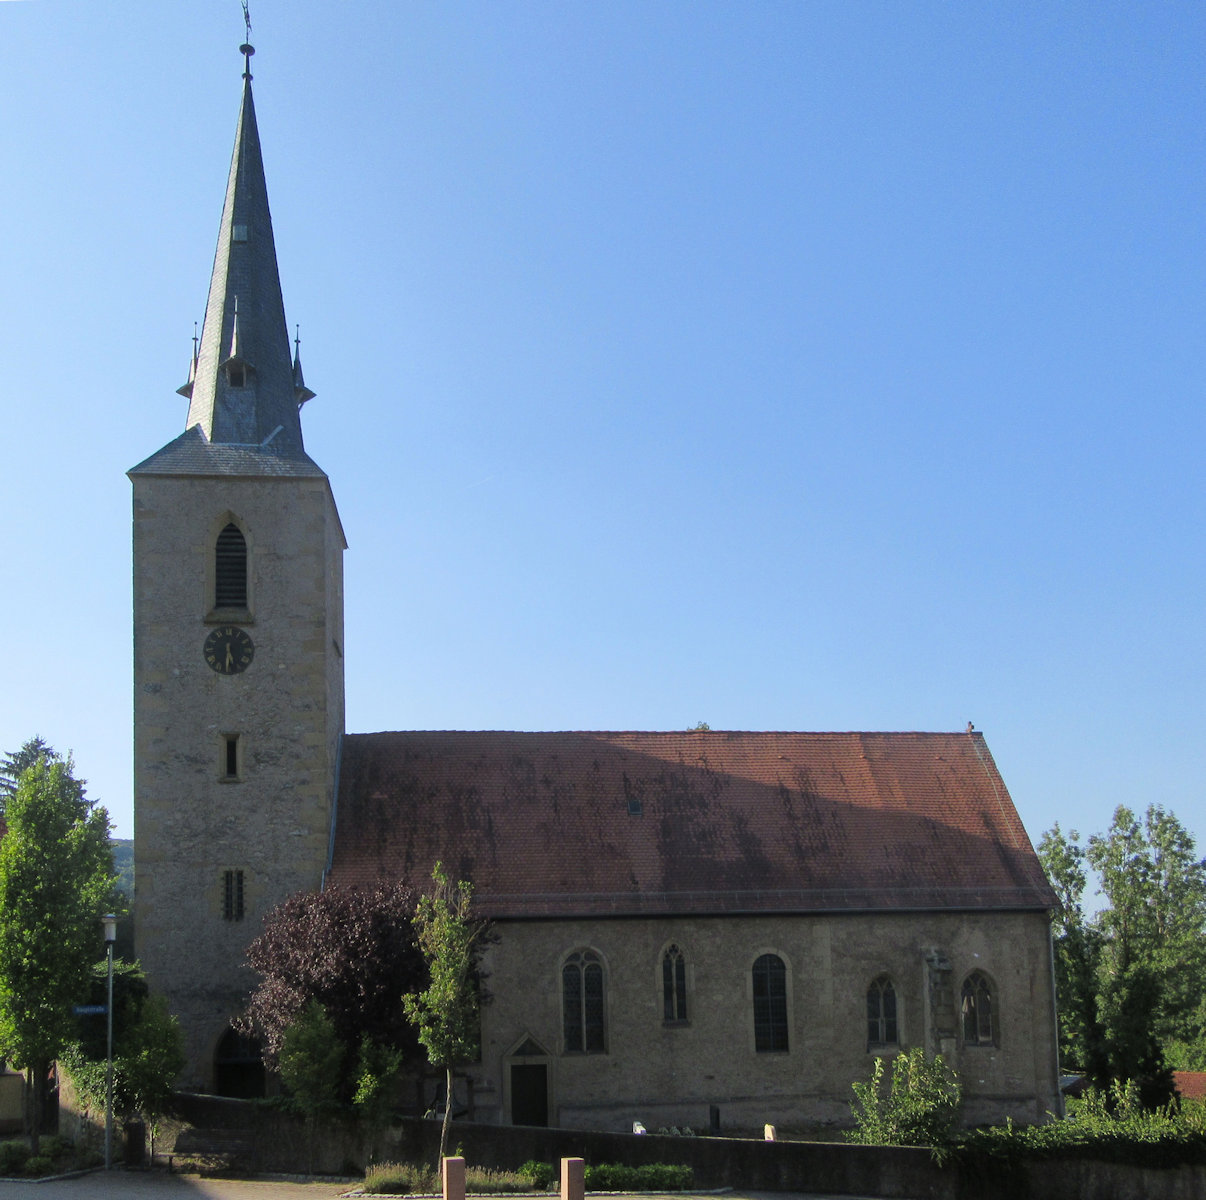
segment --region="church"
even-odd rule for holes
[[[347,734],[344,727],[343,531],[329,478],[304,450],[300,412],[313,397],[286,323],[252,91],[251,46],[244,46],[243,92],[202,331],[182,394],[190,403],[183,433],[130,470],[133,498],[136,933],[151,987],[165,994],[187,1038],[186,1089],[238,1096],[263,1085],[256,1046],[230,1028],[254,982],[243,955],[268,911],[295,892],[397,879],[423,888],[436,861],[474,886],[476,910],[497,932],[484,964],[493,1000],[482,1009],[481,1060],[465,1069],[456,1102],[480,1122],[615,1130],[688,1126],[697,1131],[848,1122],[852,1081],[868,1078],[873,1059],[916,1046],[945,1056],[963,1080],[967,1121],[1038,1121],[1060,1104],[1049,914],[1056,900],[980,732],[386,732]]]

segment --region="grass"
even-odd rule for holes
[[[612,1164],[586,1166],[585,1181],[587,1191],[675,1191],[691,1187],[693,1177],[691,1167],[663,1164],[646,1164],[635,1168]],[[557,1182],[556,1169],[550,1164],[528,1162],[517,1172],[466,1166],[466,1193],[492,1195],[549,1191]],[[365,1174],[364,1191],[369,1194],[399,1194],[406,1195],[439,1193],[441,1189],[437,1174],[431,1167],[399,1163],[384,1163],[373,1166]]]
[[[364,1191],[369,1194],[432,1194],[441,1192],[440,1180],[432,1167],[403,1163],[381,1163],[370,1166],[365,1176]],[[476,1194],[496,1194],[529,1193],[536,1189],[530,1176],[516,1172],[466,1166],[466,1192]]]

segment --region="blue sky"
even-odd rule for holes
[[[289,322],[300,324],[307,382],[319,395],[303,412],[307,449],[331,477],[346,530],[348,729],[501,728],[962,729],[969,719],[984,731],[1034,841],[1056,820],[1087,833],[1106,828],[1115,804],[1169,806],[1203,842],[1203,235],[1206,9],[1196,4],[431,3],[253,0],[256,98]],[[181,431],[192,323],[202,316],[241,88],[239,3],[4,0],[0,3],[0,212],[0,398],[9,585],[0,591],[7,650],[0,733],[5,750],[35,733],[69,749],[122,835],[131,834],[130,467]]]

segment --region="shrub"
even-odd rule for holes
[[[685,1190],[693,1185],[693,1170],[690,1166],[655,1163],[632,1167],[616,1164],[587,1165],[585,1169],[585,1186],[588,1191],[668,1191]]]
[[[0,1176],[13,1176],[22,1172],[30,1156],[29,1145],[23,1141],[6,1141],[0,1143]]]
[[[1067,1119],[1034,1126],[1005,1125],[967,1132],[960,1140],[955,1155],[968,1163],[978,1157],[997,1164],[1014,1165],[1023,1160],[1075,1156],[1133,1165],[1162,1167],[1206,1163],[1206,1106],[1190,1101],[1153,1110],[1142,1107],[1138,1084],[1115,1081],[1106,1094],[1090,1088],[1080,1100],[1069,1099]]]
[[[418,1166],[410,1164],[385,1162],[371,1165],[365,1173],[364,1191],[369,1194],[400,1194],[438,1191],[437,1182],[431,1166]]]
[[[851,1105],[856,1128],[847,1134],[849,1140],[866,1144],[942,1146],[947,1140],[958,1117],[961,1101],[961,1089],[956,1076],[940,1055],[929,1061],[919,1047],[897,1055],[892,1065],[891,1077],[887,1077],[885,1059],[875,1058],[870,1082],[857,1082],[852,1085],[856,1099]]]
[[[546,1190],[552,1187],[558,1179],[558,1172],[554,1164],[529,1160],[519,1168],[519,1174],[528,1180],[535,1190]]]
[[[529,1178],[521,1172],[515,1172],[485,1168],[466,1167],[466,1191],[472,1193],[488,1193],[493,1194],[527,1192],[533,1189]]]

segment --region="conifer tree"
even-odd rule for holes
[[[15,792],[21,774],[42,756],[54,760],[60,756],[39,736],[35,736],[24,743],[18,750],[8,753],[0,762],[0,816],[3,816],[7,802]]]

